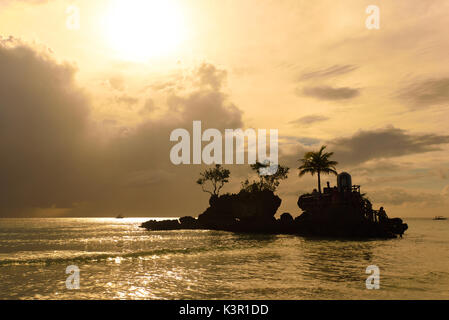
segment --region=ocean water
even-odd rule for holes
[[[0,299],[449,299],[449,221],[434,221],[430,219],[404,219],[410,226],[403,239],[353,241],[313,239],[287,235],[256,235],[197,230],[148,232],[138,226],[149,218],[112,219],[108,218],[61,218],[49,219],[31,218],[27,219],[0,219]],[[380,273],[380,289],[368,290],[365,283],[368,276],[365,269],[371,265],[378,266]],[[77,266],[79,270],[79,289],[67,289],[66,284],[68,266]]]

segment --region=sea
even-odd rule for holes
[[[319,299],[449,299],[449,220],[434,221],[430,218],[414,218],[404,219],[409,226],[403,238],[383,240],[342,240],[307,238],[290,235],[262,235],[203,230],[148,231],[139,227],[141,223],[151,218],[12,218],[0,220],[0,299],[286,299],[290,300]]]

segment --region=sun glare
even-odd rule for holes
[[[181,7],[173,0],[113,0],[111,4],[106,21],[106,30],[109,43],[113,51],[122,59],[137,60],[141,61],[170,54],[174,52],[183,39],[185,30],[182,21]]]

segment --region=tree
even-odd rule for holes
[[[225,183],[229,182],[230,170],[223,168],[220,164],[216,164],[214,168],[204,170],[204,172],[200,173],[200,178],[195,182],[201,186],[203,191],[208,193],[214,196],[218,196],[220,191]],[[208,181],[212,186],[212,190],[208,190],[204,187]]]
[[[250,165],[251,169],[257,172],[259,177],[259,181],[253,181],[251,184],[247,178],[242,184],[242,189],[250,192],[253,191],[261,191],[266,190],[275,191],[279,185],[281,180],[287,179],[288,175],[289,168],[277,164],[277,171],[272,174],[261,174],[262,172],[269,173],[271,168],[269,163],[263,163],[257,162],[254,164]],[[269,170],[262,170],[267,169]]]
[[[298,176],[302,176],[309,172],[312,176],[316,173],[318,177],[318,185],[319,193],[321,193],[321,173],[326,174],[333,174],[337,175],[337,172],[335,166],[339,163],[328,159],[335,153],[331,152],[323,152],[327,146],[323,145],[318,152],[313,152],[313,151],[305,153],[304,158],[299,160],[303,164],[298,168],[300,171]]]

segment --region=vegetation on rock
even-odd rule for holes
[[[321,194],[321,174],[333,174],[338,175],[335,166],[339,163],[329,159],[333,154],[333,152],[322,152],[325,150],[326,146],[323,145],[318,152],[311,151],[306,153],[303,158],[299,160],[303,163],[299,168],[299,177],[304,175],[309,172],[312,176],[316,173],[318,177],[318,190]]]
[[[200,174],[200,178],[195,182],[201,186],[203,191],[208,193],[214,196],[218,196],[225,183],[229,183],[230,170],[223,168],[220,164],[216,164],[214,168],[208,169],[201,173]],[[212,190],[206,189],[206,182],[212,185]]]

